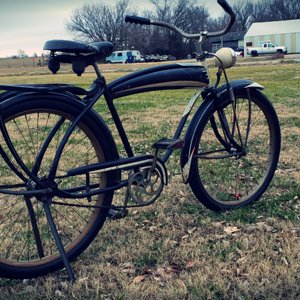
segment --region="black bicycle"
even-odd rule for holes
[[[81,75],[90,64],[94,67],[97,77],[89,89],[65,84],[33,85],[1,85],[0,104],[1,155],[0,166],[1,173],[0,182],[1,203],[0,220],[0,276],[11,278],[30,278],[54,271],[65,266],[71,280],[75,279],[70,262],[87,248],[99,231],[107,217],[118,218],[125,216],[128,208],[149,205],[157,199],[168,181],[168,175],[165,164],[174,150],[178,149],[182,152],[180,162],[184,182],[189,184],[196,197],[208,208],[217,211],[245,206],[260,198],[269,185],[276,169],[280,151],[280,127],[274,108],[262,92],[263,86],[249,80],[228,81],[225,69],[234,65],[235,57],[230,49],[221,49],[214,56],[219,67],[215,84],[210,84],[207,70],[202,63],[209,54],[202,52],[197,53],[198,63],[192,64],[173,63],[153,67],[132,73],[106,84],[96,62],[112,53],[113,45],[108,42],[85,44],[72,41],[52,40],[45,43],[44,49],[50,50],[49,68],[54,74],[58,71],[61,63],[71,63],[74,73]],[[135,155],[114,104],[115,99],[126,96],[151,91],[183,88],[192,88],[196,90],[186,107],[173,137],[160,139],[153,144],[153,155]],[[217,1],[231,17],[224,30],[216,32],[203,31],[197,34],[188,34],[170,24],[134,16],[127,16],[125,21],[139,24],[163,26],[175,31],[186,38],[196,39],[200,46],[207,38],[223,35],[230,29],[235,20],[235,15],[225,0]],[[103,94],[127,155],[121,156],[110,131],[100,115],[92,108]],[[183,136],[183,128],[197,99],[202,99]],[[125,191],[122,205],[112,205],[115,190]],[[225,78],[225,84],[219,86],[222,74]]]

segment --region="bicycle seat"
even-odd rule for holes
[[[113,44],[109,42],[96,42],[87,44],[68,40],[50,40],[45,43],[43,50],[50,50],[51,54],[48,63],[48,67],[50,71],[55,75],[60,68],[60,63],[71,63],[73,71],[79,76],[83,73],[85,69],[88,65],[92,65],[99,60],[111,54],[113,49]],[[55,52],[63,52],[56,55]]]
[[[109,42],[97,42],[86,44],[84,43],[67,40],[50,40],[45,43],[45,44],[43,48],[45,50],[49,50],[52,52],[62,52],[66,53],[85,54],[96,54],[98,58],[100,58],[108,56],[112,53],[113,48],[113,44]]]

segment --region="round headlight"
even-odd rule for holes
[[[236,61],[236,55],[232,48],[221,48],[214,54],[222,61],[224,69],[225,68],[229,68],[235,65]],[[215,57],[214,59],[217,66],[221,67],[220,61]]]

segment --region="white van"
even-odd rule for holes
[[[111,56],[107,57],[106,58],[106,62],[109,63],[122,63],[141,62],[142,60],[141,55],[139,51],[137,50],[124,50],[122,51],[114,51]]]

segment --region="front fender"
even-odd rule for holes
[[[184,146],[181,153],[181,166],[184,183],[188,183],[189,178],[190,174],[190,167],[192,159],[195,140],[196,136],[197,138],[196,132],[202,121],[204,120],[203,117],[207,114],[211,112],[222,103],[223,105],[226,101],[230,101],[228,95],[228,84],[224,84],[217,89],[215,93],[211,93],[205,98],[203,102],[197,110],[192,119],[186,132]],[[265,88],[257,83],[250,80],[234,80],[229,82],[234,94],[243,89],[253,89],[262,90]]]
[[[247,88],[254,89],[263,90],[264,88],[264,87],[257,83],[253,81],[249,80],[244,80],[244,79],[242,80],[234,80],[229,82],[234,92],[243,89],[249,89]],[[218,88],[218,92],[222,95],[226,92],[228,86],[226,85],[228,84],[223,84],[222,86]]]

